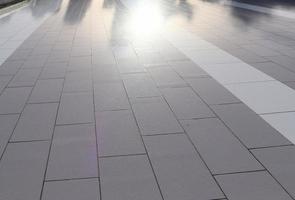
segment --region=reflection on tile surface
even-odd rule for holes
[[[293,165],[294,119],[295,104],[294,87],[295,39],[294,18],[290,17],[295,9],[295,4],[289,0],[267,1],[240,0],[236,2],[213,0],[140,0],[34,0],[12,13],[0,17],[0,200],[51,200],[55,199],[116,200],[193,200],[225,199],[232,200],[261,199],[288,200],[294,197]]]

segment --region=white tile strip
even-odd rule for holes
[[[235,57],[224,51],[212,44],[182,29],[176,29],[163,32],[165,38],[167,38],[170,42],[221,84],[247,105],[255,112],[260,115],[271,125],[292,142],[295,143],[295,130],[294,123],[295,115],[288,114],[288,120],[285,120],[286,116],[280,113],[285,112],[295,111],[295,91],[287,86]],[[271,115],[263,115],[265,114],[273,114]]]
[[[28,38],[41,24],[53,14],[52,6],[56,3],[58,3],[58,0],[48,5],[48,13],[45,7],[43,11],[46,14],[35,17],[32,13],[32,6],[27,5],[0,16],[1,29],[0,30],[0,65]],[[33,4],[33,2],[30,3]]]

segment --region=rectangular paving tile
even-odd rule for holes
[[[0,115],[0,150],[0,157],[1,157],[3,153],[9,139],[13,131],[18,119],[19,115]]]
[[[189,119],[200,118],[213,117],[214,115],[213,113],[205,103],[195,94],[191,88],[187,87],[183,88],[166,88],[161,90],[164,96],[171,108],[174,113],[178,119]]]
[[[99,52],[93,51],[92,54],[92,63],[95,65],[115,64],[116,62],[116,61],[113,54],[111,53],[113,52]]]
[[[78,81],[78,80],[73,81],[65,80],[63,90],[63,92],[91,92],[93,89],[92,85],[92,81],[91,79],[89,80],[82,80]]]
[[[271,56],[266,58],[270,60],[271,60],[271,61],[284,67],[294,72],[295,72],[295,67],[294,69],[295,63],[295,59],[288,56],[282,55],[278,55],[280,56]]]
[[[96,143],[95,130],[94,125],[90,124],[81,124],[79,125],[75,125],[57,126],[55,129],[48,165],[46,177],[47,180],[58,180],[65,179],[82,178],[97,177],[98,174]]]
[[[220,83],[223,84],[231,84],[249,82],[265,81],[274,80],[273,78],[267,75],[253,67],[245,63],[232,63],[228,64],[223,64],[207,65],[202,67],[216,80]]]
[[[96,84],[95,83],[94,88],[95,110],[98,111],[115,110],[122,109],[126,109],[130,108],[130,106],[128,100],[127,95],[124,88],[123,83],[119,82],[110,82],[108,83],[102,83]]]
[[[8,84],[12,77],[13,76],[0,76],[0,95],[1,93]]]
[[[71,55],[72,57],[79,56],[91,56],[92,50],[91,52],[91,47],[83,46],[73,46],[73,48],[71,50]]]
[[[96,112],[96,124],[98,139],[98,150],[99,156],[127,155],[132,154],[136,154],[145,153],[145,150],[141,140],[140,134],[134,118],[131,111],[127,110],[123,110],[119,111],[114,111]]]
[[[93,81],[96,83],[105,82],[116,81],[120,81],[121,79],[120,74],[116,66],[114,65],[95,65],[93,69]]]
[[[187,52],[186,52],[188,57],[199,65],[213,64],[232,63],[238,63],[242,61],[239,59],[218,48],[213,48],[215,49],[201,50],[191,50]]]
[[[42,142],[37,142],[19,143],[9,144],[5,152],[1,161],[0,170],[0,189],[1,199],[10,200],[39,200],[42,188],[47,159],[49,148],[50,143],[46,141],[40,141]]]
[[[254,53],[254,52],[244,49],[240,47],[236,48],[227,49],[228,52],[234,56],[235,56],[240,59],[244,61],[245,62],[250,63],[254,63],[263,62],[267,61],[267,59]]]
[[[248,148],[271,146],[277,145],[290,144],[290,143],[286,138],[273,128],[259,116],[250,109],[244,104],[234,104],[230,105],[217,105],[212,107],[215,112],[221,119],[234,133]]]
[[[21,71],[20,69],[11,81],[10,80],[9,87],[32,86],[33,86],[37,80],[38,77],[41,71],[41,69],[21,69]]]
[[[265,62],[261,63],[254,63],[251,65],[258,69],[272,77],[277,80],[282,82],[287,81],[295,81],[295,73],[279,65],[272,62]]]
[[[58,104],[56,103],[52,103],[48,104],[27,104],[27,105],[21,115],[16,127],[12,136],[11,141],[21,141],[44,140],[49,140],[51,139],[55,122]]]
[[[45,66],[42,71],[40,75],[39,79],[47,79],[64,78],[66,73],[67,63],[49,63],[52,65],[45,65]]]
[[[284,82],[284,84],[291,88],[295,90],[295,81],[291,82]]]
[[[242,45],[242,47],[248,50],[261,56],[274,56],[279,55],[281,54],[277,51],[263,46],[258,44],[249,44],[247,45]]]
[[[230,131],[224,126],[222,122],[215,118],[213,119],[186,120],[182,121],[183,126],[186,131],[198,150],[213,174],[217,174],[238,172],[255,170],[259,170],[263,169],[263,168],[250,153]]]
[[[10,56],[8,59],[9,61],[20,60],[26,60],[26,59],[30,54],[31,52],[29,50],[21,49],[16,49]]]
[[[257,200],[290,200],[292,199],[274,179],[265,171],[261,172],[257,172],[245,173],[225,175],[216,176],[216,178],[224,192],[229,200],[233,199],[236,200],[250,200],[248,199]]]
[[[288,192],[288,193],[292,195],[293,199],[295,196],[295,147],[293,146],[286,146],[284,147],[267,148],[252,150],[252,151],[257,159],[263,164],[266,168],[279,182]]]
[[[183,78],[193,78],[204,77],[208,76],[208,74],[196,64],[194,62],[190,61],[173,61],[175,62],[170,62],[171,67]]]
[[[117,61],[118,60],[122,60],[131,58],[135,58],[136,56],[135,52],[132,47],[131,45],[125,46],[114,46],[112,49],[114,55]]]
[[[31,87],[24,87],[22,88],[6,88],[2,93],[0,97],[0,114],[18,113],[22,113],[21,112],[29,96],[32,89]]]
[[[132,74],[124,75],[123,77],[123,81],[126,88],[127,93],[129,97],[129,98],[148,97],[160,96],[160,93],[156,85],[152,79],[149,75],[150,74],[142,73],[135,73],[137,74]]]
[[[60,124],[66,124],[85,123],[94,122],[94,112],[93,97],[91,93],[64,93],[62,95],[58,113],[57,122],[55,123]]]
[[[280,132],[284,136],[294,144],[295,142],[295,137],[294,133],[295,127],[294,119],[295,115],[295,112],[287,112],[285,113],[277,113],[264,115],[260,115],[263,119],[269,123],[273,127]]]
[[[169,62],[170,61],[179,61],[188,60],[188,59],[182,52],[175,48],[165,48],[160,52],[161,56],[163,56],[165,60]]]
[[[133,59],[129,59],[119,60],[118,63],[118,68],[120,72],[121,73],[125,74],[126,73],[132,73],[145,72],[144,66],[137,60],[137,58]]]
[[[101,193],[102,199],[107,200],[128,200],[132,199],[149,200],[162,200],[156,181],[147,157],[146,155],[140,155],[138,156],[129,156],[117,157],[101,158],[99,159],[100,163],[101,185]]]
[[[142,135],[148,135],[168,133],[176,133],[183,132],[183,130],[177,121],[169,107],[163,99],[159,97],[152,98],[144,98],[136,100],[132,103],[132,107]]]
[[[54,62],[65,62],[69,61],[70,53],[70,51],[68,50],[57,50],[59,51],[55,50],[57,51],[52,51],[50,55],[48,57],[47,62],[53,63]]]
[[[29,103],[33,103],[52,102],[57,102],[60,100],[60,96],[62,91],[63,85],[63,79],[50,79],[46,80],[39,80],[37,81],[35,86],[29,99]]]
[[[91,56],[85,56],[81,57],[70,57],[70,59],[68,65],[67,71],[79,71],[90,70],[92,68],[91,61]]]
[[[145,65],[155,65],[164,64],[168,62],[161,56],[159,52],[153,51],[137,51],[137,52],[139,59],[140,62]]]
[[[295,109],[295,91],[283,84],[277,81],[269,81],[265,82],[248,83],[240,84],[226,85],[226,88],[236,95],[240,99],[246,104],[253,110],[257,113],[260,114],[277,112],[294,111]]]
[[[200,78],[198,79],[188,79],[187,81],[189,84],[200,96],[207,104],[216,104],[233,103],[240,102],[240,100],[238,99],[231,93],[220,84],[213,79],[211,78]]]
[[[215,199],[222,198],[223,195],[203,162],[187,138],[185,134],[175,134],[177,135],[145,136],[144,139],[148,153],[162,192],[165,199],[170,200],[189,200],[197,198],[200,199]]]
[[[59,200],[57,199],[64,200],[100,200],[99,183],[98,179],[93,178],[93,179],[68,180],[64,181],[57,181],[45,182],[43,191],[42,196],[42,200]]]
[[[171,67],[162,65],[164,66],[159,67],[149,68],[148,71],[149,71],[157,86],[161,87],[166,86],[185,86],[186,84],[184,81]]]
[[[2,65],[1,63],[0,71],[0,75],[13,75],[17,73],[17,72],[20,68],[23,63],[22,61],[5,61]]]
[[[45,64],[47,60],[48,56],[46,55],[40,55],[42,56],[37,55],[33,55],[29,57],[28,57],[26,61],[23,63],[22,68],[27,68],[25,69],[34,68],[39,68],[39,69],[43,67]]]
[[[89,92],[93,90],[92,83],[92,75],[90,70],[86,70],[82,71],[75,71],[69,72],[66,74],[65,81],[64,85],[63,92]]]

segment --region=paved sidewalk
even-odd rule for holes
[[[222,20],[222,16],[234,11],[215,3],[209,4],[202,1],[158,1],[163,13],[162,18],[153,4],[135,4],[131,1],[93,0],[75,1],[71,0],[62,2],[61,8],[26,39],[0,67],[0,200],[175,200],[295,200],[295,147],[290,140],[294,133],[285,134],[280,128],[292,128],[288,120],[294,119],[294,110],[278,113],[289,116],[275,128],[270,126],[283,118],[271,123],[277,115],[268,113],[264,118],[271,116],[268,123],[232,93],[206,70],[187,55],[178,45],[191,49],[209,48],[211,44],[227,52],[213,50],[196,53],[202,62],[226,60],[229,53],[233,60],[239,59],[270,76],[261,81],[243,71],[243,66],[235,65],[226,72],[228,76],[225,82],[246,78],[252,82],[267,83],[274,80],[295,88],[295,65],[283,66],[295,62],[295,38],[291,35],[295,30],[289,25],[294,25],[295,21],[273,16],[272,21],[290,32],[286,33],[262,20],[261,30],[255,25],[248,27],[252,31],[242,33],[239,25]],[[180,29],[204,39],[197,43],[181,42],[175,33]],[[221,33],[217,31],[226,25],[228,29]],[[267,46],[277,44],[279,48],[275,50]],[[247,10],[240,10],[241,14],[249,14]],[[154,11],[153,15],[145,16],[149,11]],[[236,20],[236,15],[227,19]],[[211,23],[219,18],[219,23]],[[165,38],[167,32],[172,34]]]

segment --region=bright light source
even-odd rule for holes
[[[147,2],[149,1],[144,1],[136,6],[135,8],[131,9],[130,16],[130,17],[127,23],[127,30],[129,34],[130,34],[137,39],[142,38],[150,38],[157,33],[158,33],[162,26],[164,21],[163,17],[161,14],[160,8],[156,4],[152,3]]]

